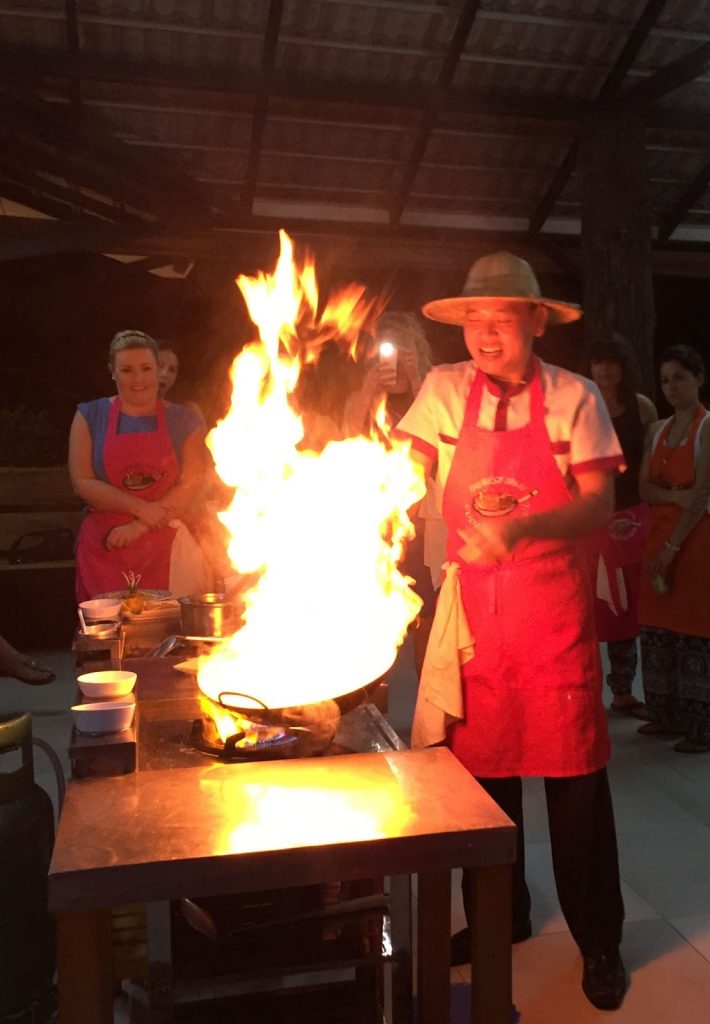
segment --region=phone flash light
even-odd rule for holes
[[[391,357],[395,351],[395,347],[390,341],[385,341],[380,344],[379,349],[379,354],[386,358]]]

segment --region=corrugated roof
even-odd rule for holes
[[[607,106],[633,103],[647,127],[648,194],[655,226],[673,238],[710,242],[710,7],[705,0],[666,0],[650,24],[647,0],[482,0],[480,4],[426,0],[239,0],[77,0],[74,24],[63,0],[0,0],[0,86],[8,140],[19,123],[24,125],[19,144],[0,161],[0,194],[61,218],[114,219],[118,208],[152,222],[169,211],[172,182],[182,213],[202,214],[224,226],[258,222],[258,210],[310,223],[372,216],[373,224],[425,222],[451,231],[458,211],[460,228],[574,229],[580,214],[579,176],[573,169],[556,184],[556,174],[603,92]],[[636,34],[640,42],[624,68],[618,68]],[[112,178],[112,158],[122,169]]]

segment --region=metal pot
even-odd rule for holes
[[[234,634],[242,623],[241,615],[243,604],[227,598],[222,593],[207,593],[178,598],[181,609],[181,627],[183,635],[202,637],[225,637]]]

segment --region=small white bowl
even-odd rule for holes
[[[137,676],[135,672],[118,670],[103,670],[84,674],[79,676],[77,681],[84,696],[91,700],[99,698],[119,698],[124,697],[131,693],[135,685]]]
[[[120,618],[122,602],[113,598],[106,598],[102,599],[93,599],[81,602],[79,606],[86,622],[107,621],[116,621]]]
[[[98,735],[126,731],[131,725],[135,709],[135,702],[112,701],[100,703],[89,703],[76,705],[71,708],[74,724],[78,732],[89,735]]]

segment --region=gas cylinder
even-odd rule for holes
[[[54,933],[47,906],[47,878],[54,838],[54,816],[50,798],[34,780],[31,715],[10,716],[0,714],[0,1022],[10,1020],[43,1022],[48,1018],[53,1001]]]

